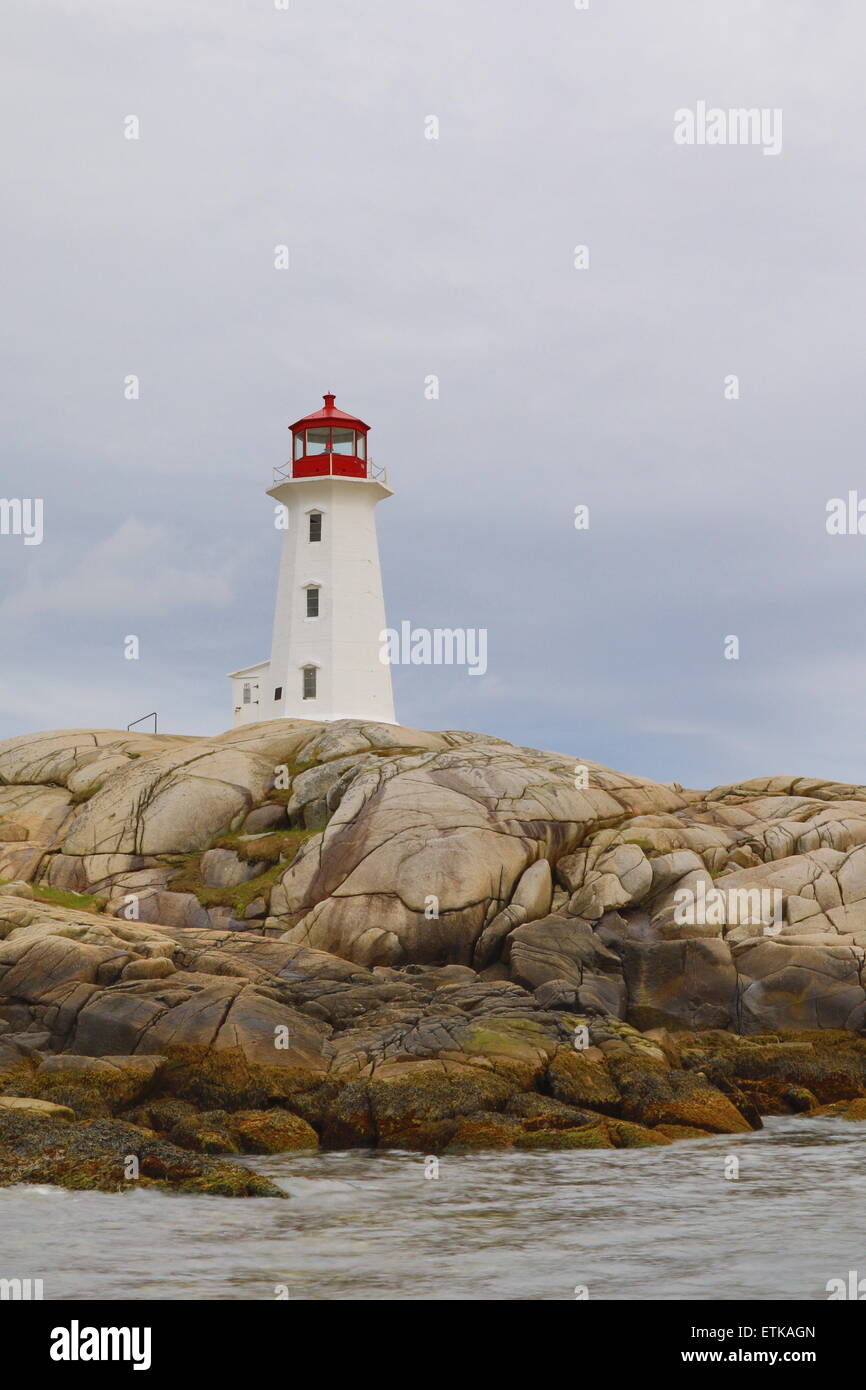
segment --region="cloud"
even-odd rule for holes
[[[190,546],[190,537],[167,526],[143,523],[131,518],[123,521],[113,534],[89,547],[62,542],[59,554],[46,546],[45,557],[51,567],[48,575],[32,567],[25,583],[0,603],[0,620],[23,622],[39,616],[56,622],[70,617],[85,620],[119,617],[132,621],[144,615],[149,619],[173,615],[179,618],[193,609],[226,607],[232,595],[231,574],[200,546]]]
[[[327,24],[315,5],[245,7],[222,1],[116,7],[103,18],[97,0],[64,0],[47,28],[34,6],[11,0],[0,67],[10,144],[0,260],[12,268],[4,303],[4,495],[45,497],[46,543],[0,545],[4,655],[47,726],[87,721],[88,703],[123,722],[155,706],[190,733],[232,717],[223,673],[267,655],[274,602],[277,540],[264,490],[287,453],[287,423],[316,406],[325,389],[372,424],[371,453],[388,468],[395,495],[379,512],[389,622],[490,628],[490,673],[477,681],[422,670],[395,673],[399,715],[408,725],[474,728],[698,786],[776,768],[866,780],[862,740],[864,538],[825,536],[825,501],[861,484],[860,351],[866,147],[859,139],[865,12],[852,4],[830,7],[818,26],[806,0],[575,7],[442,0],[435,6],[329,0]],[[672,113],[696,103],[783,108],[785,141],[778,159],[751,148],[675,147]],[[13,702],[0,709],[0,736],[17,733],[29,714]],[[120,633],[144,631],[141,663],[122,663]],[[571,524],[576,503],[591,506],[592,530],[580,536]],[[725,634],[741,635],[741,662],[723,661]],[[141,400],[123,400],[127,373],[141,376]],[[141,140],[123,140],[126,114],[141,117]],[[290,270],[274,271],[273,247],[289,245]],[[740,375],[740,400],[722,397],[727,373]],[[590,246],[589,270],[573,269],[574,245]],[[440,140],[423,138],[428,114],[439,116]],[[424,399],[427,375],[440,377],[439,400]]]

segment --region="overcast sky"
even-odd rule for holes
[[[46,728],[120,726],[156,708],[164,731],[216,733],[232,723],[227,671],[268,657],[280,537],[265,490],[289,451],[288,423],[319,405],[324,391],[371,424],[370,450],[396,491],[377,511],[389,623],[488,629],[488,674],[425,667],[394,670],[398,718],[420,728],[472,728],[695,787],[779,772],[866,782],[866,536],[828,536],[826,501],[866,487],[863,453],[865,10],[859,0],[592,0],[584,12],[570,0],[289,0],[285,12],[269,0],[4,0],[0,49],[0,140],[3,150],[2,495],[44,499],[44,543],[0,535],[0,737]],[[674,111],[701,103],[782,110],[783,149],[675,144]],[[590,506],[590,530],[574,530],[575,505]],[[124,659],[126,635],[140,637],[141,660]],[[274,246],[289,246],[289,270],[274,269]],[[140,400],[123,398],[127,375],[140,377]],[[574,269],[575,245],[589,246],[589,269]],[[740,660],[724,659],[726,636],[740,638]],[[439,376],[439,400],[425,399],[425,377]],[[140,120],[140,139],[123,138],[128,115]],[[740,399],[725,399],[727,375],[738,375]]]

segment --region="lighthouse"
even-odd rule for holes
[[[350,718],[396,723],[389,665],[380,660],[382,636],[386,623],[375,520],[376,503],[392,495],[384,469],[375,467],[368,453],[368,424],[335,407],[335,395],[326,393],[323,408],[291,424],[292,452],[289,462],[274,469],[273,487],[267,493],[279,505],[275,514],[283,535],[270,660],[230,673],[235,725],[284,717],[323,720]]]

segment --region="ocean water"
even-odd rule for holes
[[[361,1151],[248,1159],[247,1164],[277,1180],[291,1200],[187,1197],[138,1190],[115,1195],[26,1186],[0,1190],[0,1277],[43,1278],[45,1299],[212,1299],[573,1300],[581,1288],[599,1299],[825,1300],[827,1281],[857,1270],[866,1277],[866,1125],[836,1119],[771,1118],[761,1133],[694,1140],[646,1150],[476,1154],[439,1158],[437,1178],[422,1154]],[[739,1178],[726,1178],[731,1156],[738,1160]]]

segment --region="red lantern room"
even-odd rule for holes
[[[292,478],[304,478],[327,476],[337,476],[363,479],[368,477],[367,433],[370,427],[359,419],[336,408],[334,394],[324,394],[324,408],[304,417],[290,426],[293,436],[292,465]]]

